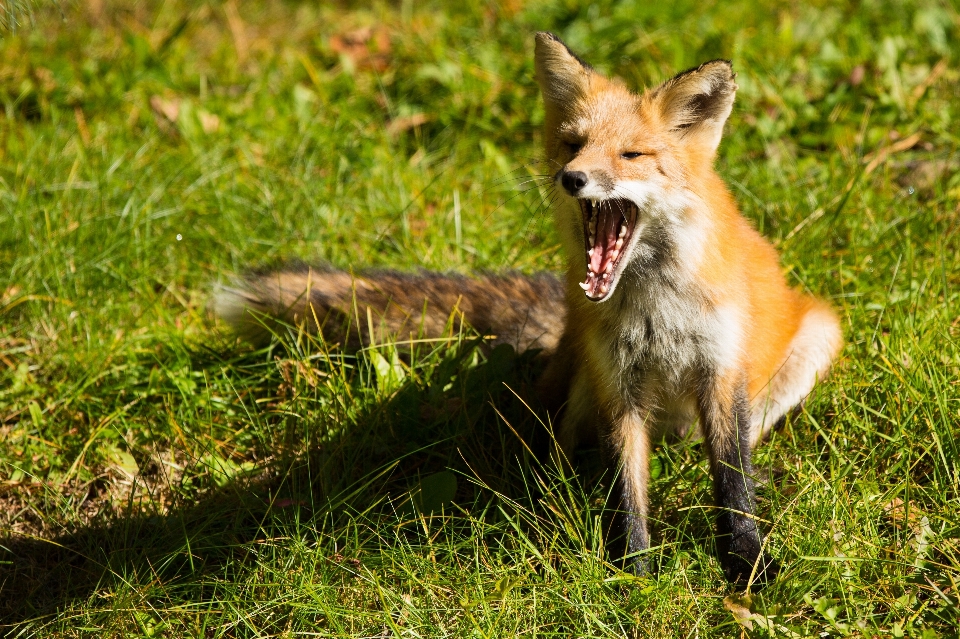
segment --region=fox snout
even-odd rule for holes
[[[580,198],[602,199],[608,197],[615,186],[614,178],[606,171],[601,169],[594,169],[589,172],[564,168],[557,174],[556,178],[559,183],[569,195]]]
[[[571,171],[565,170],[561,172],[560,181],[565,190],[572,196],[576,196],[587,184],[589,181],[587,174],[581,171]]]

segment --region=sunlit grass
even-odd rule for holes
[[[958,229],[960,225],[958,13],[952,5],[921,2],[770,6],[760,3],[379,4],[369,8],[308,3],[144,3],[123,5],[94,3],[24,4],[19,28],[0,39],[0,527],[0,617],[12,636],[680,636],[956,636],[960,542]],[[841,360],[802,413],[758,450],[760,514],[783,572],[777,583],[748,600],[736,598],[713,557],[710,474],[697,444],[659,447],[652,466],[654,573],[633,578],[611,562],[608,496],[612,479],[594,449],[581,453],[572,472],[536,462],[524,445],[540,424],[524,404],[542,364],[531,354],[479,350],[472,334],[419,344],[402,358],[390,343],[353,355],[292,329],[263,351],[236,342],[206,309],[214,285],[247,268],[300,259],[353,268],[555,271],[561,262],[537,162],[542,110],[532,77],[532,31],[552,29],[598,68],[639,87],[717,56],[733,60],[740,89],[717,164],[747,216],[777,245],[791,282],[830,300],[842,316],[847,345]]]

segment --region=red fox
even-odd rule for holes
[[[751,450],[787,413],[800,405],[829,368],[843,343],[838,318],[825,303],[787,287],[774,248],[742,217],[733,198],[712,165],[737,88],[730,61],[709,61],[638,95],[618,80],[604,77],[579,58],[553,33],[536,33],[535,70],[545,104],[545,159],[561,197],[553,212],[568,263],[563,283],[546,275],[471,278],[427,273],[407,275],[386,271],[350,275],[341,271],[298,269],[249,276],[243,286],[220,293],[217,311],[235,326],[264,330],[249,310],[328,331],[343,323],[330,320],[370,308],[389,332],[439,335],[455,309],[475,328],[519,349],[540,348],[550,359],[540,384],[542,400],[558,424],[556,434],[560,459],[587,439],[603,442],[620,468],[618,481],[629,554],[640,571],[648,548],[647,492],[650,443],[665,434],[697,432],[704,439],[713,473],[721,565],[728,580],[765,582],[775,578],[779,566],[765,553],[756,522]],[[332,338],[353,345],[373,338],[360,320],[351,334],[332,334]]]

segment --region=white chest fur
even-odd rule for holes
[[[598,359],[594,363],[610,395],[620,400],[624,409],[644,407],[653,411],[659,430],[680,431],[682,435],[696,419],[696,384],[704,372],[722,372],[738,365],[743,338],[742,324],[735,308],[715,305],[707,294],[679,266],[665,266],[657,272],[640,277],[627,276],[608,303],[587,306],[584,310],[592,316],[587,328],[588,354]]]

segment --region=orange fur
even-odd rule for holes
[[[545,153],[558,188],[565,192],[554,212],[567,257],[567,322],[561,345],[543,381],[544,388],[564,378],[570,388],[557,439],[566,456],[580,440],[600,437],[609,444],[621,464],[621,494],[628,512],[630,549],[646,549],[646,467],[650,436],[699,428],[706,440],[721,509],[720,528],[731,540],[723,564],[729,578],[740,579],[757,561],[768,578],[777,571],[762,555],[752,514],[753,494],[749,449],[785,414],[801,403],[838,353],[842,342],[838,319],[826,305],[787,286],[775,250],[741,215],[733,197],[712,165],[737,87],[730,62],[713,60],[641,94],[632,93],[618,80],[605,78],[586,65],[552,34],[537,34],[536,70],[546,107]]]
[[[553,49],[551,63],[562,68],[548,73],[538,66],[538,74],[547,104],[545,147],[549,168],[601,173],[617,181],[642,181],[660,179],[668,192],[681,193],[696,203],[683,212],[690,224],[702,227],[709,238],[698,255],[683,256],[693,262],[689,275],[698,282],[708,305],[736,307],[741,317],[743,337],[740,360],[730,364],[746,374],[748,396],[758,399],[790,355],[790,346],[805,315],[812,309],[824,310],[827,306],[786,286],[775,250],[742,216],[733,197],[712,166],[722,121],[706,130],[680,137],[670,130],[670,119],[675,115],[664,108],[664,86],[635,95],[620,80],[604,78],[570,55],[564,56],[557,40],[538,37],[538,49]],[[597,311],[577,285],[583,278],[582,239],[576,236],[577,228],[559,215],[558,220],[570,257],[566,276],[570,309],[568,329],[578,343],[587,333]],[[565,73],[577,76],[567,85],[563,103],[551,102],[551,89],[543,83],[555,82]],[[619,399],[601,384],[595,391],[602,404],[616,405]],[[827,340],[832,359],[841,346],[838,329]],[[576,343],[586,366],[593,367],[588,344]],[[624,150],[641,151],[644,156],[629,161],[620,157]],[[564,147],[570,143],[581,147],[575,152]],[[601,381],[604,375],[591,375],[591,379]]]

